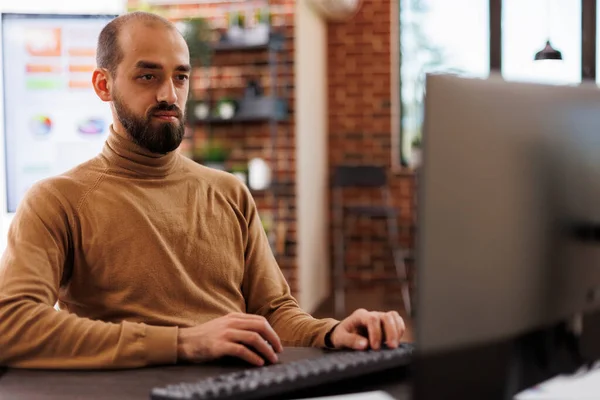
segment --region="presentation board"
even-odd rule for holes
[[[96,66],[95,56],[98,36],[101,30],[115,15],[20,14],[4,12],[1,16],[4,122],[4,150],[6,189],[6,211],[13,214],[25,193],[36,181],[62,173],[95,156],[101,151],[107,136],[112,117],[109,106],[98,98],[92,87],[92,73]]]

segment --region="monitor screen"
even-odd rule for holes
[[[101,30],[115,15],[13,14],[2,14],[2,52],[5,153],[6,204],[8,213],[14,213],[25,192],[37,181],[62,173],[95,156],[101,149],[107,136],[111,119],[110,107],[97,97],[92,88],[92,72],[96,66],[95,55],[98,36]]]

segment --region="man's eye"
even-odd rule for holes
[[[155,77],[151,74],[144,74],[146,75],[142,75],[141,74],[140,79],[148,81],[153,79]]]
[[[184,81],[189,79],[190,78],[186,75],[178,75],[177,78],[179,80]]]

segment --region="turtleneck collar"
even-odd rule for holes
[[[175,150],[165,155],[153,153],[135,143],[131,140],[116,133],[111,124],[110,132],[103,149],[102,154],[108,159],[110,163],[135,174],[135,175],[156,177],[165,176],[173,170],[178,160],[178,155]]]

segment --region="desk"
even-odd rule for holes
[[[233,364],[221,363],[212,363],[203,365],[180,365],[151,367],[136,369],[112,371],[78,371],[8,369],[0,378],[0,400],[4,400],[91,399],[131,400],[142,399],[148,399],[152,387],[187,381],[192,381],[202,378],[226,372],[233,372],[244,368],[240,363]],[[318,357],[324,351],[316,348],[300,348],[286,347],[279,357],[282,363],[303,359]],[[377,387],[365,388],[365,390],[384,390],[398,400],[410,400],[410,384],[401,381],[396,383],[388,383]]]

